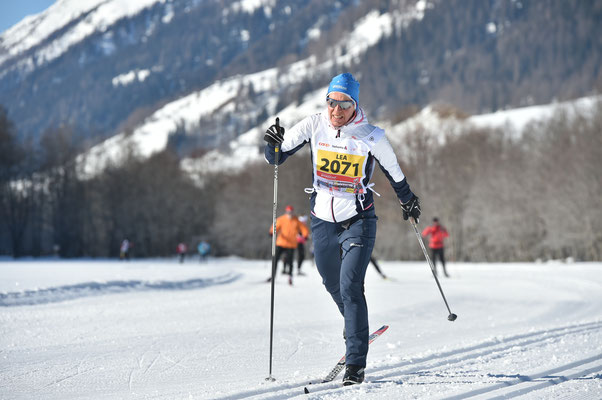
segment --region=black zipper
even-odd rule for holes
[[[333,201],[334,203],[334,197],[331,197],[331,212],[334,224],[335,223],[337,222],[335,217],[334,208]]]

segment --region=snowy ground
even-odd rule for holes
[[[447,322],[447,311],[426,263],[381,262],[381,267],[392,279],[382,280],[370,266],[366,287],[372,330],[388,323],[390,329],[371,345],[365,384],[342,388],[338,377],[336,383],[307,386],[311,394],[304,394],[303,387],[325,375],[343,354],[342,321],[309,261],[305,266],[307,276],[296,277],[292,288],[279,276],[276,287],[273,375],[277,381],[268,383],[270,286],[263,282],[269,274],[269,262],[222,259],[203,264],[190,260],[181,266],[175,260],[97,261],[0,262],[0,399],[473,399],[510,398],[533,399],[602,399],[602,263],[490,264],[449,264],[452,277],[441,282],[457,322]]]

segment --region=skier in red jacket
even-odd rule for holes
[[[439,220],[435,217],[433,220],[433,225],[427,227],[423,230],[422,235],[424,237],[430,236],[429,243],[429,247],[431,251],[433,261],[434,271],[437,275],[436,262],[437,258],[439,258],[443,267],[443,270],[445,277],[450,277],[449,276],[446,270],[446,266],[444,254],[444,239],[448,237],[449,235],[445,228],[439,224]]]

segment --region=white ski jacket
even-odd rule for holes
[[[311,156],[313,167],[313,185],[305,191],[312,193],[311,202],[313,215],[327,222],[342,222],[374,207],[371,180],[376,160],[396,191],[397,196],[402,203],[409,201],[413,195],[398,163],[397,158],[383,130],[369,123],[362,109],[360,107],[354,119],[343,127],[335,128],[330,123],[327,112],[313,115],[302,120],[287,131],[282,144],[279,165],[309,142],[311,148]],[[265,151],[266,160],[272,165],[275,161],[274,145],[267,145]]]

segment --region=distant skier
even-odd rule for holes
[[[130,256],[130,249],[131,245],[130,241],[126,238],[122,242],[120,246],[120,259],[123,260],[129,260]]]
[[[285,214],[277,218],[276,223],[276,230],[277,234],[275,259],[278,261],[283,254],[284,258],[283,274],[289,274],[289,284],[292,285],[293,263],[293,259],[294,251],[298,245],[297,237],[300,235],[306,240],[309,234],[308,228],[303,224],[299,220],[293,213],[293,206],[287,205],[285,209]],[[273,235],[273,226],[270,226],[270,235]],[[271,277],[267,280],[270,281]]]
[[[430,236],[429,243],[429,247],[431,250],[433,265],[435,269],[434,271],[437,275],[437,257],[441,261],[442,267],[445,277],[449,277],[446,267],[445,259],[444,254],[444,239],[450,236],[447,231],[444,227],[440,225],[437,216],[433,220],[433,225],[427,226],[422,232],[422,236],[425,237]]]
[[[209,243],[203,240],[198,244],[197,248],[201,262],[206,261],[210,253],[211,249],[211,247]]]
[[[179,257],[179,262],[183,264],[184,260],[187,250],[187,245],[184,243],[182,242],[177,245],[177,253]]]

